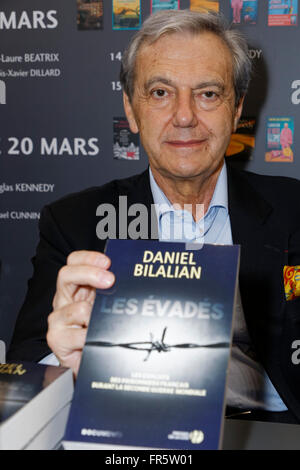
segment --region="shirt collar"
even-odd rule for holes
[[[216,185],[208,210],[206,214],[214,207],[221,207],[225,208],[228,214],[228,201],[227,178],[227,169],[225,163],[224,163],[218,178]],[[153,196],[154,204],[161,207],[159,211],[160,215],[161,215],[167,212],[174,211],[174,209],[171,203],[156,182],[152,173],[150,166],[149,167],[150,186]]]

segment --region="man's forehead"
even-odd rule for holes
[[[231,56],[231,52],[228,46],[224,40],[219,36],[215,33],[210,31],[205,31],[198,33],[193,33],[182,31],[184,32],[176,32],[166,33],[162,35],[154,41],[150,42],[146,40],[140,47],[138,51],[137,57],[145,55],[153,55],[161,53],[165,48],[170,46],[176,55],[177,50],[174,46],[174,49],[171,45],[176,43],[177,48],[184,48],[188,42],[193,44],[200,49],[205,45],[206,50],[209,46],[209,49],[214,50],[217,42],[218,46],[227,51],[229,56]]]
[[[165,34],[154,42],[143,44],[138,53],[136,65],[136,78],[141,75],[145,80],[146,77],[158,75],[156,72],[161,69],[172,74],[175,70],[179,75],[184,74],[186,70],[197,71],[203,63],[205,68],[217,71],[222,74],[231,75],[232,71],[232,55],[226,43],[217,34],[210,32],[204,32],[199,34],[179,33]]]

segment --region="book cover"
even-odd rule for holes
[[[255,147],[256,117],[242,117],[239,121],[235,132],[231,136],[230,142],[228,147],[226,151],[226,156],[230,157],[231,161],[247,161],[253,159],[252,154]]]
[[[30,442],[55,416],[62,409],[71,401],[73,392],[73,380],[71,370],[60,367],[50,366],[27,362],[22,362],[14,363],[10,363],[0,364],[0,449],[24,449]],[[56,432],[58,437],[62,438],[64,430],[57,427]]]
[[[269,0],[268,5],[268,26],[297,26],[298,20],[298,0]]]
[[[176,10],[180,9],[180,0],[151,0],[151,4],[150,9],[151,13],[154,13],[158,11],[165,10]]]
[[[267,150],[265,154],[265,161],[270,162],[287,162],[292,163],[294,160],[294,153],[293,149],[294,135],[294,119],[290,117],[269,117],[267,123]]]
[[[235,24],[257,24],[257,16],[258,0],[230,0],[231,11],[231,15],[230,20]]]
[[[96,30],[103,29],[103,0],[77,0],[77,26],[78,30]]]
[[[219,1],[209,0],[190,0],[190,10],[192,11],[196,11],[200,12],[212,10],[218,12],[219,10]]]
[[[6,349],[5,342],[1,340],[0,341],[0,364],[5,362],[6,353]]]
[[[75,390],[64,442],[65,448],[87,447],[99,444],[105,447],[158,448],[181,449],[217,449],[221,438],[224,407],[224,393],[231,341],[232,319],[238,269],[239,246],[204,245],[201,249],[188,250],[184,243],[174,243],[136,240],[108,240],[106,253],[112,260],[111,270],[116,274],[116,284],[107,291],[101,290],[97,292]]]
[[[135,30],[140,28],[141,24],[141,9],[140,0],[113,0],[113,22],[112,26],[113,30]]]
[[[140,153],[139,144],[139,138],[138,134],[134,134],[130,129],[128,121],[125,117],[113,117],[113,155],[114,159],[139,160]]]

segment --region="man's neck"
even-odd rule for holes
[[[208,175],[198,175],[193,178],[179,178],[162,174],[154,168],[151,167],[152,174],[157,184],[163,192],[172,205],[176,204],[183,209],[185,205],[191,205],[192,209],[192,214],[196,222],[199,217],[196,212],[197,204],[204,204],[204,215],[207,211],[210,203],[213,196],[217,181],[223,166],[223,162],[221,162],[217,169]]]

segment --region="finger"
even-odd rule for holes
[[[92,306],[93,304],[95,299],[96,293],[96,289],[88,287],[86,287],[80,286],[74,295],[74,300],[75,302],[84,301],[89,302]]]
[[[72,352],[72,354],[64,357],[61,357],[60,362],[59,360],[61,366],[68,368],[70,368],[73,372],[74,379],[76,380],[78,373],[82,356],[82,349],[78,349],[78,350]]]
[[[59,363],[63,366],[71,368],[75,374],[77,373],[81,357],[82,352],[85,342],[86,338],[87,328],[75,328],[67,327],[67,328],[56,331],[56,334],[52,334],[50,329],[48,332],[47,337],[47,341],[50,348],[53,352],[59,361]]]
[[[84,301],[88,302],[91,306],[93,306],[96,295],[96,290],[95,288],[79,286],[73,296],[73,301],[75,302]],[[64,302],[60,294],[57,290],[54,296],[52,306],[53,306],[53,310],[56,310],[65,306],[66,305],[70,305],[70,303],[66,302]]]
[[[74,301],[74,296],[78,290],[78,288],[83,286],[93,288],[99,288],[106,289],[112,286],[115,280],[114,274],[104,269],[93,266],[71,265],[71,266],[65,265],[59,272],[57,280],[57,288],[55,296],[54,307],[55,309],[60,308]]]
[[[77,302],[70,306],[70,305],[58,310],[53,311],[48,318],[48,323],[47,342],[50,348],[58,359],[61,365],[71,368],[76,376],[80,363],[82,350],[84,346],[86,337],[87,329],[89,323],[92,306],[87,302]]]
[[[79,302],[74,302],[72,305],[68,305],[62,308],[53,311],[48,317],[48,331],[51,330],[55,331],[76,326],[77,327],[87,328],[90,318],[92,306],[89,302],[85,301],[81,301]]]
[[[53,336],[49,333],[47,336],[47,340],[49,345],[58,358],[59,359],[70,355],[74,352],[83,349],[85,342],[87,332],[87,328],[78,328],[66,327],[65,329],[60,331],[61,332],[56,332],[56,338],[57,339],[53,340]],[[59,342],[59,346],[57,340],[59,337],[64,340]]]
[[[108,269],[111,265],[111,261],[109,257],[102,253],[93,251],[82,250],[80,251],[75,251],[70,254],[67,259],[67,265],[89,265],[96,266],[100,267],[104,269]]]

